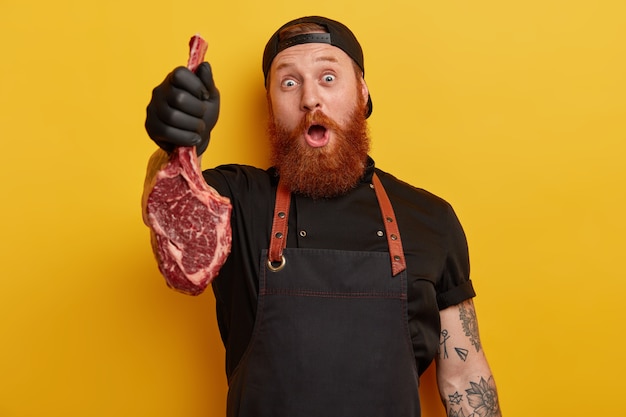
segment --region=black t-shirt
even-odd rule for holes
[[[290,208],[287,247],[369,251],[388,251],[382,216],[371,182],[372,174],[376,171],[389,197],[396,215],[406,259],[408,294],[408,323],[419,373],[428,367],[438,348],[440,332],[439,311],[475,296],[469,276],[469,263],[466,239],[462,228],[451,206],[444,200],[424,190],[416,188],[376,168],[372,159],[359,185],[347,194],[336,198],[316,200],[293,194]],[[226,350],[226,372],[230,377],[246,348],[252,333],[257,305],[258,281],[262,261],[260,252],[269,246],[278,177],[274,169],[265,170],[243,165],[225,165],[202,172],[205,180],[223,196],[230,198],[233,208],[231,221],[232,233],[232,246],[230,255],[212,285],[216,299],[218,324]]]

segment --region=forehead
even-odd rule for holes
[[[303,44],[295,45],[284,50],[277,54],[271,65],[271,72],[291,67],[304,67],[318,65],[324,63],[330,63],[340,67],[352,68],[352,60],[344,51],[337,47],[328,44],[314,43]]]

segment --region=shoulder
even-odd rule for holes
[[[215,189],[222,195],[230,197],[240,195],[243,193],[262,193],[271,191],[276,185],[277,179],[273,169],[263,169],[248,165],[232,164],[228,164],[204,170],[202,174],[206,182]]]
[[[412,185],[398,178],[391,174],[380,169],[376,168],[376,172],[381,180],[390,199],[394,205],[407,206],[412,209],[418,209],[423,212],[441,213],[452,210],[451,205],[444,199],[424,189]]]
[[[203,170],[203,175],[206,179],[210,179],[223,177],[229,180],[236,180],[244,178],[259,180],[264,180],[269,178],[274,171],[273,169],[263,169],[249,165],[235,164],[225,164],[209,169]]]
[[[463,228],[455,211],[449,202],[433,193],[405,182],[386,172],[376,169],[378,175],[385,188],[400,223],[415,232],[417,236],[428,236],[434,240],[438,241],[441,246],[449,248],[453,246],[465,247],[465,234]]]

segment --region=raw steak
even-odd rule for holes
[[[151,229],[151,237],[152,247],[160,270],[169,286],[181,292],[192,295],[199,295],[217,275],[230,251],[231,239],[230,216],[232,208],[228,199],[219,195],[214,189],[207,185],[202,175],[196,152],[195,147],[178,147],[169,156],[160,149],[154,154],[149,163],[142,202],[144,223]],[[194,71],[203,60],[208,45],[198,34],[190,40],[190,55],[187,67]]]

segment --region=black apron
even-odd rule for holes
[[[229,380],[227,415],[233,417],[417,417],[420,413],[417,372],[407,320],[407,282],[405,261],[400,236],[391,204],[378,177],[374,175],[373,181],[386,231],[390,252],[374,252],[315,249],[285,248],[290,200],[290,192],[279,184],[269,253],[263,250],[257,312],[253,334],[246,351]]]

